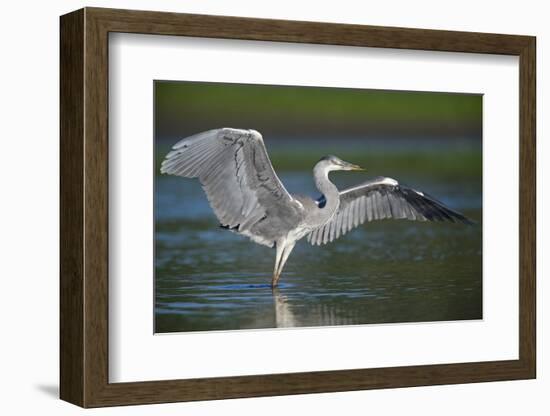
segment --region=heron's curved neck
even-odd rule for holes
[[[326,205],[322,208],[331,216],[337,210],[340,201],[339,196],[339,192],[336,186],[330,181],[328,177],[329,169],[322,164],[317,164],[314,169],[314,178],[316,186],[318,189],[324,196],[326,200]]]

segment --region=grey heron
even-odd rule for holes
[[[471,223],[465,216],[425,193],[402,185],[392,178],[379,177],[341,191],[331,182],[328,175],[332,171],[358,171],[363,169],[356,165],[342,160],[335,156],[324,156],[313,168],[314,181],[321,195],[318,199],[289,194],[274,171],[261,135],[258,131],[229,128],[221,128],[207,131],[185,138],[175,144],[162,162],[161,173],[175,175],[187,178],[198,178],[213,210],[222,227],[248,237],[256,243],[276,248],[276,257],[271,286],[276,287],[285,264],[297,241],[305,237],[311,245],[328,244],[364,222],[391,218],[424,221],[443,221]]]

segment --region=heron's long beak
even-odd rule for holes
[[[356,171],[365,171],[365,169],[357,165],[347,162],[346,162],[347,164],[345,165],[347,170]]]

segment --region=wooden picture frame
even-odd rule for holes
[[[60,112],[61,155],[60,330],[60,395],[62,399],[83,407],[92,407],[342,391],[536,378],[535,293],[536,196],[535,185],[535,37],[524,36],[428,30],[245,18],[92,8],[86,8],[61,16],[60,62],[61,70]],[[110,32],[322,44],[509,55],[519,56],[520,76],[520,147],[520,179],[519,360],[513,360],[280,374],[122,383],[109,383],[108,374],[108,89],[108,36]]]

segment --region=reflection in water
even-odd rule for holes
[[[292,327],[299,326],[296,321],[296,319],[287,300],[287,296],[281,295],[279,288],[273,288],[273,295],[275,315],[275,325],[277,328],[288,327]]]
[[[380,323],[478,319],[482,317],[481,195],[478,189],[466,183],[450,186],[439,183],[415,183],[480,223],[472,228],[452,224],[431,224],[402,221],[381,221],[360,227],[336,242],[322,247],[312,247],[304,241],[298,243],[286,267],[278,289],[273,292],[270,286],[273,257],[273,250],[252,243],[244,238],[220,229],[199,185],[193,182],[165,176],[157,178],[155,248],[155,332],[174,332],[286,327],[304,327]],[[312,188],[310,172],[281,174],[284,183],[294,192]]]
[[[312,306],[310,309],[310,315],[318,317],[319,321],[323,322],[325,326],[347,325],[354,324],[358,320],[353,316],[349,316],[354,310],[350,311],[336,304],[334,305],[321,303]],[[283,295],[277,287],[273,291],[273,297],[275,317],[275,327],[279,328],[308,326],[307,320],[300,321],[300,317],[296,317],[292,311],[292,305],[289,301],[287,296]]]

